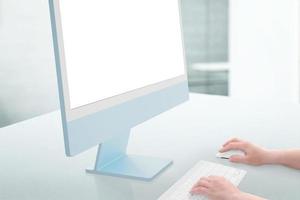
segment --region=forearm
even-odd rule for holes
[[[268,152],[268,155],[266,159],[266,164],[278,164],[287,166],[292,168],[299,169],[300,169],[300,149],[292,149],[288,150],[272,150]]]
[[[241,193],[237,195],[234,199],[235,200],[266,200],[266,199],[256,196],[255,196],[251,194],[245,193]]]

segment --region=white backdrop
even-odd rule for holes
[[[300,36],[300,29],[299,0],[232,0],[230,3],[230,67],[230,93],[232,97],[244,98],[267,101],[280,101],[295,102],[299,103],[300,92],[299,69],[299,58],[300,54],[299,50],[300,44],[299,40]]]
[[[6,125],[42,114],[54,110],[58,108],[58,102],[54,60],[52,46],[52,40],[50,28],[50,23],[47,0],[0,0],[0,127]]]

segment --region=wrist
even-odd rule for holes
[[[264,200],[266,199],[256,196],[252,195],[252,194],[240,192],[240,193],[236,195],[238,196],[235,196],[233,200]]]
[[[264,150],[266,151],[265,160],[264,164],[282,164],[282,151],[276,150]]]
[[[245,197],[246,193],[240,191],[234,194],[233,195],[231,199],[234,200],[245,200]]]

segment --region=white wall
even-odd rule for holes
[[[56,89],[55,67],[53,55],[50,23],[47,0],[0,0],[0,127],[6,125],[19,121],[30,118],[35,116],[58,108],[58,99]]]
[[[230,49],[231,75],[230,92],[233,97],[272,101],[278,101],[299,102],[300,93],[299,76],[299,43],[299,24],[299,0],[232,0],[230,3]]]

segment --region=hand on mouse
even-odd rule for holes
[[[243,151],[246,155],[237,155],[231,156],[229,160],[232,162],[239,163],[243,163],[253,165],[260,165],[267,164],[270,156],[270,151],[246,141],[241,140],[236,138],[235,138],[226,142],[220,150],[221,153],[226,152],[232,150],[239,150]]]

